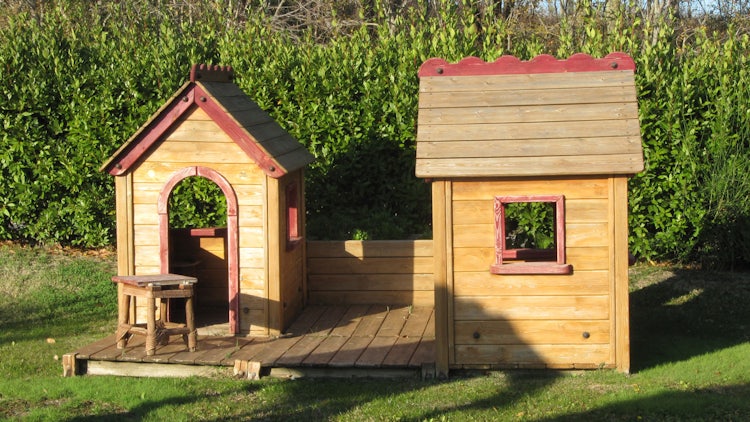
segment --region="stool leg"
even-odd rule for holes
[[[130,327],[129,314],[130,300],[130,296],[123,293],[121,285],[118,285],[118,325],[116,334],[117,344],[116,343],[118,349],[123,349],[127,345],[128,335],[128,331]]]
[[[169,303],[169,299],[162,298],[160,301],[160,317],[161,321],[165,323],[169,321],[168,315]]]
[[[149,356],[153,355],[155,352],[156,330],[156,324],[155,311],[156,313],[155,299],[150,297],[147,300],[147,332],[145,346],[146,355]]]
[[[186,326],[188,330],[187,340],[188,346],[189,351],[196,351],[196,346],[197,340],[194,317],[193,306],[193,299],[192,295],[185,299]]]

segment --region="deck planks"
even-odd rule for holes
[[[328,368],[419,368],[423,363],[434,363],[434,320],[432,307],[403,307],[391,308],[380,305],[346,305],[342,306],[313,306],[306,308],[284,336],[277,338],[235,337],[228,336],[212,337],[199,337],[197,351],[188,352],[180,336],[172,336],[167,345],[157,347],[155,355],[146,356],[144,342],[141,336],[132,337],[125,349],[116,349],[114,334],[85,346],[74,352],[77,360],[83,360],[156,364],[171,364],[231,367],[236,360],[258,362],[264,367],[279,368],[312,367]]]
[[[399,337],[381,364],[385,367],[399,367],[408,366],[416,350],[420,343],[420,337]]]
[[[372,368],[382,367],[381,366],[386,356],[398,339],[398,337],[390,336],[379,336],[374,338],[362,354],[355,364],[355,367]]]
[[[328,366],[335,367],[354,367],[359,358],[372,341],[372,337],[351,337],[347,339],[346,343],[342,345],[330,361],[328,362]]]
[[[335,337],[331,336],[326,338],[320,343],[318,348],[303,361],[303,366],[326,366],[334,356],[342,347],[346,342],[347,338],[343,337]]]

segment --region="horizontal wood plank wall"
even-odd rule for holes
[[[454,366],[590,368],[602,364],[612,366],[610,338],[613,314],[611,303],[609,193],[610,182],[607,178],[584,177],[576,178],[453,181],[454,306],[455,354]],[[565,195],[565,214],[567,262],[573,265],[573,275],[498,275],[490,273],[489,268],[495,259],[494,238],[494,196],[499,195]]]
[[[204,307],[227,308],[228,304],[228,272],[226,252],[226,230],[210,230],[194,231],[188,230],[172,230],[170,241],[172,245],[170,257],[171,263],[170,272],[197,277],[198,281],[195,287],[195,307]]]
[[[372,304],[430,306],[434,306],[433,257],[433,242],[429,240],[405,240],[401,241],[307,241],[307,266],[309,303],[314,304]]]
[[[448,177],[517,176],[631,173],[641,171],[643,164],[634,77],[632,70],[623,71],[488,75],[455,77],[437,76],[420,78],[416,171],[419,177]]]
[[[267,290],[265,275],[266,258],[264,228],[264,173],[202,110],[196,107],[175,124],[175,129],[165,135],[165,139],[159,142],[151,153],[144,154],[144,161],[133,171],[134,244],[135,274],[154,274],[160,272],[157,202],[160,192],[173,173],[186,167],[203,166],[217,171],[231,183],[238,200],[240,266],[239,270],[240,286],[239,322],[240,332],[265,336],[268,331],[266,302]],[[140,311],[138,316],[145,315],[145,311]]]

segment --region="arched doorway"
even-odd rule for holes
[[[196,228],[197,232],[190,231],[190,235],[214,237],[223,236],[225,240],[224,257],[226,264],[226,319],[222,319],[228,324],[229,334],[238,334],[239,280],[238,258],[239,254],[238,233],[238,220],[237,215],[238,207],[236,194],[228,180],[215,170],[200,166],[190,166],[182,169],[174,173],[167,183],[163,186],[158,199],[160,259],[160,269],[162,273],[175,272],[177,267],[186,263],[176,263],[172,254],[175,249],[171,243],[174,233],[170,231],[169,217],[170,205],[170,197],[176,186],[185,179],[191,177],[203,177],[215,183],[223,194],[226,200],[226,227],[211,233],[199,230],[204,228]],[[201,315],[201,282],[199,278],[196,296],[196,320],[200,323],[202,317],[209,317],[207,308]],[[191,269],[183,266],[184,272]],[[212,301],[203,301],[208,304]],[[201,264],[193,262],[196,266]],[[186,265],[192,265],[189,261]]]

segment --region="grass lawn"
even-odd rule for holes
[[[152,379],[99,376],[62,378],[61,355],[114,332],[116,317],[116,290],[109,277],[115,272],[114,255],[105,253],[90,254],[0,244],[0,419],[15,420],[371,420],[680,420],[750,420],[750,273],[710,273],[681,268],[642,265],[631,268],[631,329],[633,374],[625,375],[609,370],[565,372],[541,371],[509,371],[485,373],[457,373],[447,380],[424,381],[417,379],[373,380],[368,379],[334,380],[316,379],[243,381],[227,378]]]

